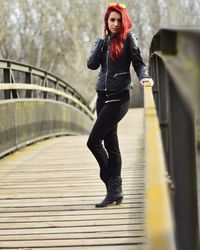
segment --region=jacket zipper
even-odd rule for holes
[[[108,70],[108,60],[109,62],[108,58],[109,50],[109,45],[107,51],[106,64],[107,67],[106,72],[105,85],[105,91],[107,91],[107,84]]]
[[[107,37],[108,41],[107,39],[108,44],[107,48],[106,63],[106,67],[107,65],[106,70],[105,86],[105,91],[107,91],[107,83],[108,73],[109,59],[109,52],[110,40],[110,36]]]
[[[116,73],[114,76],[115,78],[119,75],[129,74],[129,72],[123,72],[121,73]]]

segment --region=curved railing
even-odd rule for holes
[[[156,104],[157,113],[161,130],[164,154],[164,158],[166,165],[166,179],[170,183],[169,188],[171,195],[173,216],[175,221],[175,237],[178,250],[197,250],[200,248],[199,243],[199,223],[198,202],[200,212],[200,190],[200,181],[200,166],[199,161],[200,157],[200,128],[199,123],[200,114],[199,110],[200,104],[200,86],[199,82],[200,76],[200,52],[199,48],[200,34],[200,30],[194,29],[161,29],[154,37],[151,44],[150,53],[150,75],[154,78],[155,84],[153,88],[154,99]],[[159,148],[154,154],[155,157],[159,157],[162,152]],[[155,223],[159,223],[158,217],[154,214]],[[152,136],[152,145],[148,146],[154,148],[154,139]],[[159,230],[157,233],[157,241],[159,241]],[[154,209],[158,205],[154,202]],[[162,202],[162,196],[160,196],[160,202]],[[159,193],[153,193],[159,196]],[[160,248],[151,248],[155,250]]]
[[[32,66],[8,60],[0,60],[0,74],[1,78],[0,89],[0,118],[1,122],[0,129],[0,157],[20,147],[41,139],[57,135],[89,133],[93,123],[94,117],[93,111],[83,97],[73,88],[65,82],[52,74]]]

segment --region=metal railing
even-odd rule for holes
[[[45,71],[32,66],[7,60],[0,60],[0,130],[0,157],[20,147],[31,143],[38,140],[57,135],[85,133],[89,133],[93,123],[94,117],[93,111],[85,100],[76,90],[59,78]]]
[[[150,53],[150,73],[155,82],[153,90],[162,137],[164,151],[167,168],[167,175],[170,182],[171,196],[173,207],[173,211],[175,222],[175,234],[177,250],[196,250],[200,249],[199,242],[199,223],[198,202],[200,202],[200,168],[199,161],[200,129],[199,131],[200,105],[200,49],[199,45],[200,39],[200,30],[194,29],[161,29],[154,37],[151,44]],[[161,154],[158,150],[157,155]]]
[[[166,174],[166,164],[165,162],[161,136],[157,114],[152,92],[152,88],[146,85],[144,88],[144,111],[145,133],[145,151],[146,173],[145,172],[146,180],[146,214],[146,221],[147,245],[147,250],[176,250],[174,232],[174,222],[169,191],[168,186],[168,182]]]

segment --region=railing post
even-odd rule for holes
[[[11,69],[9,68],[4,68],[3,71],[3,77],[4,83],[9,83],[13,82],[11,80],[11,72],[10,74]],[[11,91],[9,90],[4,90],[4,99],[10,99],[11,97]]]
[[[25,75],[25,83],[32,84],[32,76],[31,72],[26,72]],[[31,98],[32,96],[32,90],[26,90],[26,98]]]
[[[170,101],[170,108],[169,112],[171,117],[170,122],[170,164],[173,172],[172,175],[175,184],[174,201],[174,208],[176,224],[176,237],[178,250],[198,250],[198,217],[197,204],[196,165],[195,146],[194,123],[194,118],[191,111],[178,93],[178,92],[171,80],[169,87]]]
[[[168,162],[169,156],[169,143],[168,139],[169,127],[169,121],[168,108],[169,104],[168,95],[168,76],[165,69],[163,64],[160,58],[156,57],[158,73],[157,71],[158,84],[159,83],[157,87],[158,91],[158,99],[159,101],[157,106],[157,110],[160,123],[161,130],[163,143],[164,149],[167,164],[168,167],[169,166],[169,160]],[[168,168],[168,170],[171,175],[171,170]]]
[[[200,102],[199,100],[199,106],[198,104],[195,110],[195,125],[196,143],[197,147],[196,156],[197,166],[196,164],[197,180],[197,198],[198,202],[199,220],[199,246],[200,244],[200,114],[199,110]],[[200,91],[200,87],[199,85],[199,89]]]

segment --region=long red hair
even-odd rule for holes
[[[126,10],[121,8],[120,7],[116,5],[117,6],[112,6],[108,7],[105,13],[104,18],[104,34],[106,37],[106,33],[108,29],[108,19],[110,15],[110,13],[114,11],[120,14],[122,19],[121,28],[120,32],[118,33],[112,41],[109,48],[109,54],[113,61],[116,62],[117,62],[121,55],[123,50],[123,43],[125,40],[127,36],[127,33],[131,30],[132,26],[132,22]]]

